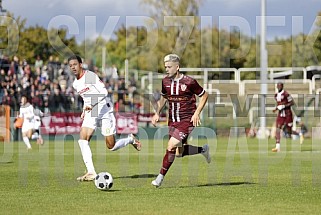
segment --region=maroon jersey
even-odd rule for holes
[[[182,77],[178,79],[173,79],[166,77],[162,80],[162,89],[161,94],[168,100],[169,104],[169,124],[172,122],[189,121],[193,115],[196,109],[196,99],[195,95],[201,96],[206,92],[198,83],[194,78],[182,74]]]
[[[293,98],[292,97],[287,91],[283,90],[280,92],[275,94],[275,99],[277,103],[277,105],[285,105],[291,102],[292,102]],[[278,116],[278,117],[282,117],[291,116],[292,118],[292,114],[291,107],[287,107],[282,110],[279,111]]]

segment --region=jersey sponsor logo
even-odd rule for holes
[[[191,99],[188,97],[179,97],[169,96],[167,97],[168,101],[187,101]]]
[[[89,91],[89,87],[87,87],[83,89],[78,92],[80,94],[82,94],[88,91]]]
[[[184,84],[181,85],[181,90],[184,91],[186,90],[187,86]]]

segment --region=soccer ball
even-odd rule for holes
[[[113,184],[113,178],[111,174],[107,172],[102,172],[98,174],[97,175],[95,178],[94,182],[96,187],[100,190],[108,190],[112,188]]]

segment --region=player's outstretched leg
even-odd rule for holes
[[[140,151],[142,146],[142,145],[137,136],[133,134],[128,135],[131,137],[132,141],[132,143],[131,143],[134,148],[138,151]]]
[[[211,163],[211,157],[209,152],[209,148],[210,149],[208,144],[205,144],[202,148],[202,152],[201,153],[205,158],[207,162],[207,163]]]
[[[111,150],[111,151],[115,151],[128,145],[129,144],[130,144],[138,151],[140,151],[142,146],[140,141],[138,139],[134,134],[129,134],[127,138],[124,138],[117,140],[114,146]]]
[[[184,144],[183,147],[184,151],[183,149],[182,157],[190,155],[201,154],[204,156],[208,164],[209,163],[211,162],[211,158],[209,152],[209,146],[210,145],[206,144],[202,147],[195,146],[187,144]]]

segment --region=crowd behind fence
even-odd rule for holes
[[[61,61],[56,57],[51,56],[46,62],[39,56],[35,59],[35,63],[31,64],[24,59],[20,59],[14,55],[11,60],[8,56],[1,56],[0,61],[0,104],[5,105],[9,105],[11,109],[11,116],[15,116],[20,108],[21,95],[27,95],[28,100],[36,108],[41,109],[44,113],[55,112],[60,112],[81,111],[83,102],[81,98],[74,90],[72,86],[75,77],[69,68],[67,60]],[[125,85],[124,77],[119,76],[116,65],[109,67],[102,71],[90,62],[85,61],[82,66],[98,74],[105,84],[110,96],[115,104],[115,111],[122,111],[129,110],[134,112],[140,109],[139,99],[135,99],[137,92],[137,88],[135,79],[131,78],[128,86]]]
[[[34,65],[23,59],[19,59],[16,55],[11,58],[5,56],[0,56],[0,104],[11,106],[11,116],[16,116],[20,106],[20,100],[22,95],[26,95],[35,108],[41,109],[44,113],[55,112],[80,112],[82,108],[82,98],[73,90],[72,85],[75,77],[70,70],[66,59],[62,61],[57,57],[52,56],[48,59],[43,59],[39,56],[36,57]],[[115,112],[137,112],[142,113],[150,111],[150,104],[147,108],[143,106],[150,100],[150,94],[155,102],[159,96],[159,86],[162,76],[150,71],[141,75],[140,80],[140,86],[137,85],[138,81],[138,76],[136,72],[128,77],[128,82],[125,84],[125,78],[120,75],[116,65],[108,66],[102,71],[90,61],[84,60],[83,67],[97,73],[103,81],[115,106]],[[239,95],[244,97],[244,90],[241,86],[249,80],[243,80],[241,77],[243,73],[252,72],[258,72],[260,68],[242,68],[238,69],[232,68],[181,68],[182,72],[198,72],[198,76],[203,80],[204,87],[210,90],[209,87],[213,83],[226,81],[222,79],[228,74],[227,79],[228,83],[239,83]],[[269,68],[269,81],[281,75],[285,74],[288,79],[288,72],[301,72],[300,79],[305,83],[312,83],[309,92],[316,90],[315,83],[317,78],[321,78],[321,67],[278,68]],[[157,86],[153,86],[154,81],[158,82]]]

